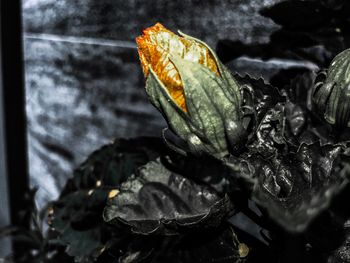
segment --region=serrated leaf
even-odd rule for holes
[[[110,200],[104,211],[104,220],[109,223],[118,225],[120,224],[130,226],[132,232],[149,235],[150,234],[172,235],[193,229],[213,227],[218,226],[222,220],[232,209],[232,205],[228,197],[220,198],[215,191],[207,187],[199,185],[180,175],[171,172],[158,162],[150,162],[140,170],[138,176],[131,178],[121,186],[120,192],[117,196]]]
[[[50,242],[57,242],[63,245],[67,246],[66,251],[69,255],[74,256],[76,261],[81,262],[92,262],[100,255],[105,248],[106,244],[113,236],[113,232],[110,231],[109,227],[103,220],[102,213],[109,194],[113,190],[118,189],[119,185],[135,172],[139,166],[145,165],[148,161],[153,160],[164,154],[167,150],[161,139],[153,138],[139,138],[135,139],[118,139],[112,144],[107,145],[96,151],[74,172],[74,177],[68,181],[59,199],[51,204],[53,211],[51,221],[51,228],[56,234],[56,238]],[[119,235],[124,235],[119,231]]]
[[[323,211],[327,209],[333,197],[340,193],[343,188],[348,184],[348,178],[350,174],[349,157],[349,150],[348,145],[341,144],[335,145],[327,145],[321,146],[317,143],[310,145],[302,144],[296,153],[291,152],[285,155],[278,155],[270,159],[265,159],[257,154],[250,157],[251,164],[258,182],[255,186],[252,194],[253,200],[266,209],[272,218],[286,229],[293,232],[301,232]]]
[[[275,155],[279,152],[286,152],[287,143],[284,137],[285,123],[285,108],[283,104],[278,104],[274,107],[269,109],[264,116],[260,122],[255,132],[255,137],[253,141],[249,144],[247,146],[251,152],[255,152],[260,154],[267,158]]]
[[[256,117],[256,123],[259,124],[262,119],[265,115],[269,109],[273,108],[276,104],[285,102],[286,98],[280,93],[278,89],[273,86],[269,84],[265,83],[263,79],[256,79],[248,75],[242,76],[236,74],[235,77],[240,85],[244,89],[241,91],[243,94],[243,105],[250,107],[254,110]]]

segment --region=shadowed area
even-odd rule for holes
[[[116,137],[133,137],[143,135],[159,136],[162,128],[166,126],[164,120],[148,101],[144,88],[144,81],[136,50],[131,48],[135,37],[139,35],[143,29],[159,21],[172,30],[180,29],[184,32],[202,39],[214,48],[219,39],[239,40],[248,43],[264,43],[268,41],[269,34],[278,28],[272,21],[259,15],[259,9],[280,1],[226,1],[222,2],[200,1],[126,1],[105,0],[101,1],[37,0],[23,0],[23,10],[25,37],[25,53],[27,108],[29,131],[29,152],[31,183],[39,188],[37,199],[40,206],[57,197],[65,182],[72,174],[72,170],[94,150]]]

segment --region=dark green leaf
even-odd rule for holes
[[[138,176],[131,178],[121,186],[120,193],[109,202],[104,212],[104,217],[105,221],[113,224],[124,224],[131,227],[132,232],[144,234],[157,234],[170,235],[193,229],[213,227],[219,225],[224,217],[231,211],[232,207],[228,197],[220,198],[216,192],[207,187],[199,185],[180,175],[173,173],[167,169],[159,162],[151,162],[139,170]]]
[[[285,123],[284,114],[285,116],[285,107],[281,104],[277,104],[276,106],[268,110],[262,119],[257,128],[255,133],[255,137],[249,145],[247,145],[251,152],[256,152],[262,155],[267,158],[275,155],[279,152],[286,152],[286,142],[284,137]]]
[[[50,228],[58,234],[57,239],[50,242],[56,242],[67,246],[66,252],[80,262],[92,262],[100,253],[104,246],[104,235],[107,236],[108,230],[108,226],[102,221],[102,213],[103,207],[108,195],[108,191],[99,189],[93,190],[82,190],[66,195],[59,200],[53,203],[54,216]]]
[[[235,77],[241,86],[242,91],[243,95],[243,106],[246,107],[246,111],[248,114],[250,109],[251,114],[255,116],[255,125],[258,126],[262,119],[265,115],[269,109],[273,108],[276,104],[281,103],[286,101],[286,99],[274,86],[265,83],[263,79],[257,79],[250,77],[247,74],[243,77],[237,74],[236,73]]]
[[[273,219],[290,231],[303,231],[310,223],[315,218],[323,211],[327,209],[333,197],[340,192],[348,182],[348,178],[350,171],[348,145],[341,144],[335,145],[327,145],[321,146],[317,143],[310,145],[302,144],[296,153],[291,152],[285,155],[277,155],[270,159],[266,159],[261,156],[255,154],[250,157],[250,163],[258,182],[253,191],[253,198],[256,202],[267,210]]]
[[[64,195],[70,192],[80,189],[88,189],[95,188],[98,181],[103,186],[110,186],[115,187],[127,179],[130,175],[134,173],[137,168],[145,164],[149,161],[154,160],[161,155],[168,151],[160,138],[144,137],[132,139],[117,139],[112,144],[106,145],[91,154],[86,161],[75,170],[73,178],[68,181],[62,193]]]
[[[57,237],[50,242],[58,243],[67,246],[67,253],[72,256],[79,262],[91,262],[101,254],[106,247],[107,242],[113,237],[114,233],[106,223],[102,220],[102,213],[110,191],[114,189],[118,189],[119,185],[135,172],[139,166],[146,164],[149,161],[157,158],[167,150],[160,139],[154,138],[139,138],[135,139],[122,139],[116,140],[113,144],[107,145],[96,151],[74,172],[74,177],[68,181],[59,199],[52,203],[53,213],[51,228],[56,233]],[[118,235],[123,235],[122,231],[118,231]]]
[[[331,14],[320,1],[301,1],[297,0],[293,1],[284,1],[261,11],[261,14],[272,19],[277,23],[287,28],[294,29],[309,29],[318,28],[321,26],[326,25],[331,22],[329,21],[332,14]]]
[[[180,262],[186,263],[199,262],[205,263],[214,262],[228,263],[251,262],[249,252],[245,255],[240,255],[239,246],[248,248],[245,244],[240,243],[233,229],[226,227],[216,229],[213,231],[203,231],[195,235],[186,236],[178,240],[171,248],[166,250],[167,253],[154,253],[152,262],[160,263],[163,262],[171,262],[175,263]]]
[[[222,61],[227,62],[242,56],[256,58],[264,60],[275,59],[287,59],[296,60],[304,62],[301,67],[312,69],[323,68],[327,67],[332,58],[341,51],[350,46],[349,21],[350,2],[345,0],[291,0],[287,1],[281,1],[260,11],[265,16],[269,17],[277,23],[281,25],[280,29],[272,33],[270,37],[270,42],[261,44],[254,43],[248,44],[238,41],[232,41],[227,39],[219,41],[217,48],[217,52],[219,57]],[[287,63],[281,63],[280,69],[284,69]],[[252,60],[252,67],[257,63]]]
[[[236,231],[226,223],[215,229],[207,229],[200,232],[196,232],[178,236],[141,236],[137,235],[127,240],[128,244],[128,248],[120,258],[118,262],[125,263],[147,262],[158,263],[166,262],[173,263],[177,262],[186,263],[198,262],[205,263],[220,262],[224,263],[239,262],[276,262],[275,258],[270,253],[269,249],[264,246],[258,245],[250,239],[243,235],[242,239],[238,237]]]

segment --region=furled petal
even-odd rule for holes
[[[140,58],[144,74],[147,78],[150,72],[148,68],[152,68],[156,75],[168,90],[171,96],[176,103],[183,111],[187,112],[182,82],[178,72],[169,58],[173,55],[179,56],[184,59],[190,61],[204,65],[206,67],[219,76],[219,71],[215,60],[208,48],[201,44],[193,40],[182,37],[175,34],[168,30],[158,22],[157,24],[143,31],[143,35],[136,38]]]

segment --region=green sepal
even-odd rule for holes
[[[146,91],[152,104],[160,111],[166,120],[172,130],[176,132],[178,136],[184,139],[188,137],[192,129],[190,127],[191,120],[187,117],[185,112],[183,112],[181,108],[179,108],[163,84],[158,78],[150,67],[150,73],[147,79],[146,84]]]
[[[194,125],[192,121],[189,117],[176,103],[172,98],[168,91],[162,82],[158,78],[150,67],[150,74],[146,82],[146,90],[149,97],[153,105],[161,112],[163,116],[166,120],[171,130],[175,133],[182,139],[187,142],[190,151],[195,154],[199,155],[204,152],[210,153],[214,151],[214,149],[206,144],[206,147],[200,138],[202,134],[198,128]]]
[[[233,99],[232,103],[238,103],[236,104],[241,105],[242,101],[239,85],[225,65],[221,62],[214,51],[204,42],[198,39],[191,36],[187,35],[180,31],[178,31],[179,35],[180,35],[186,39],[192,40],[206,47],[209,51],[214,59],[219,70],[220,75],[222,79],[226,82],[226,89],[223,91],[228,94],[227,95],[228,98]]]
[[[202,131],[206,142],[214,147],[217,156],[221,156],[225,155],[229,152],[229,147],[228,143],[233,145],[238,144],[242,136],[242,132],[240,120],[240,105],[233,103],[234,99],[226,92],[227,86],[226,82],[206,67],[200,64],[191,62],[178,57],[172,57],[171,59],[178,71],[182,80],[186,99],[186,103],[188,110],[188,114],[193,123]],[[230,128],[229,134],[226,132],[227,128]],[[229,143],[227,135],[231,136]]]

